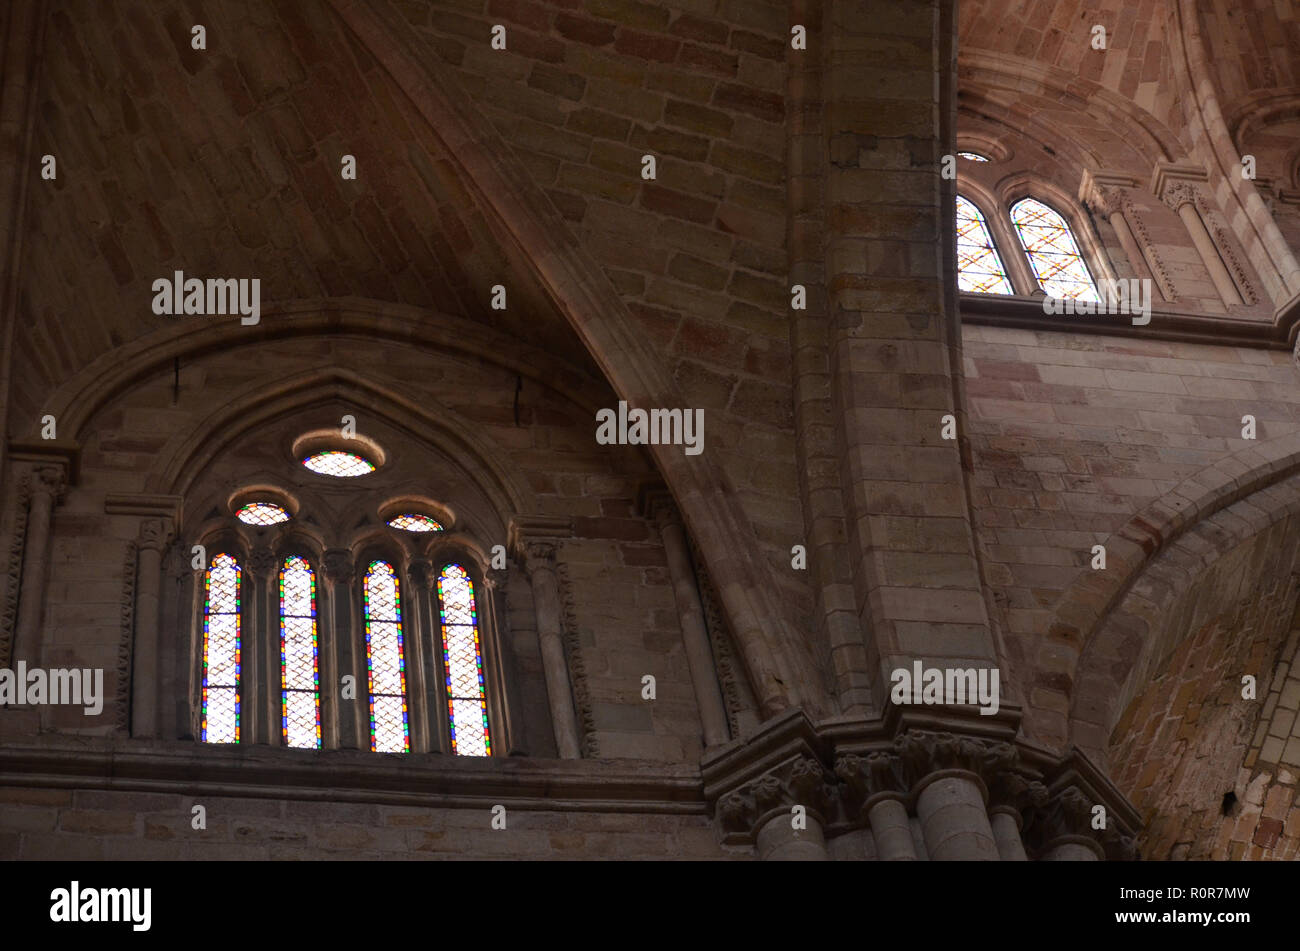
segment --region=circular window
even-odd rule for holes
[[[977,162],[990,162],[989,158],[981,154],[968,151],[961,151],[957,153],[957,155],[967,160]]]
[[[361,476],[374,471],[376,466],[365,458],[354,453],[336,450],[326,450],[312,453],[303,459],[303,465],[310,470],[320,474],[345,478]]]
[[[236,518],[249,525],[266,526],[287,522],[291,516],[283,507],[276,503],[264,502],[250,502],[240,507],[235,513]]]
[[[442,531],[443,527],[440,523],[430,516],[412,513],[403,513],[388,519],[387,524],[391,527],[406,531],[420,533]]]

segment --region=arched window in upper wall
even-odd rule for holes
[[[291,556],[284,560],[279,577],[282,716],[282,736],[287,747],[318,749],[321,745],[320,699],[315,576],[309,563],[301,557]]]
[[[960,290],[968,292],[1010,295],[1014,292],[981,211],[971,202],[958,194],[956,202],[957,258],[958,281]]]
[[[238,743],[240,739],[240,622],[241,569],[237,560],[229,554],[222,553],[213,557],[205,574],[205,592],[203,632],[203,665],[201,711],[201,741],[213,743]]]
[[[452,747],[453,753],[460,755],[491,756],[491,741],[488,719],[483,660],[478,625],[473,582],[464,568],[457,564],[448,564],[441,571],[438,582],[444,662]]]
[[[381,752],[409,752],[409,733],[401,607],[398,578],[391,565],[383,561],[375,561],[370,564],[364,580],[364,606],[369,692],[371,750]]]
[[[1049,297],[1096,301],[1100,301],[1094,282],[1067,222],[1060,214],[1036,199],[1026,197],[1011,207],[1010,216],[1038,283]]]

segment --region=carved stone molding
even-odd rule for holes
[[[432,564],[428,559],[419,558],[411,561],[408,568],[408,576],[413,587],[422,590],[433,590],[436,579]]]
[[[843,781],[842,800],[846,814],[850,820],[865,820],[865,815],[872,803],[882,797],[906,798],[908,788],[904,777],[901,758],[893,752],[877,751],[861,755],[853,753],[841,754],[836,761],[835,774]]]
[[[1176,213],[1182,205],[1187,204],[1197,205],[1201,198],[1199,186],[1187,181],[1172,181],[1164,190],[1159,199]]]
[[[117,659],[117,670],[115,728],[124,733],[129,732],[131,700],[132,661],[134,649],[136,586],[138,551],[136,542],[130,540],[126,545],[123,572],[123,581],[120,604],[120,635]]]
[[[1216,247],[1230,271],[1246,304],[1256,304],[1258,299],[1245,270],[1234,250],[1234,245],[1228,230],[1217,211],[1206,198],[1203,193],[1197,196],[1196,206]]]
[[[832,819],[838,792],[830,774],[815,757],[801,754],[724,796],[718,801],[717,814],[731,842],[751,841],[764,824],[777,815],[789,814],[796,805],[803,806],[809,816],[824,825]]]
[[[29,472],[23,472],[18,478],[18,484],[13,495],[13,505],[11,511],[11,543],[8,559],[3,601],[0,605],[0,667],[11,668],[13,638],[15,630],[27,524],[27,518],[31,489],[31,477]]]
[[[1026,845],[1040,858],[1057,845],[1071,842],[1088,845],[1099,850],[1106,859],[1114,861],[1131,861],[1137,858],[1136,839],[1116,827],[1110,816],[1106,816],[1106,828],[1096,830],[1093,825],[1099,821],[1097,809],[1101,805],[1076,786],[1067,786],[1039,805],[1029,808],[1024,834]]]
[[[582,732],[583,755],[588,758],[599,757],[599,749],[595,726],[594,709],[590,694],[589,683],[580,641],[572,586],[568,574],[567,566],[560,564],[556,572],[562,611],[561,620],[562,634],[569,671],[575,709]]]
[[[714,664],[723,693],[731,736],[739,738],[751,723],[757,723],[757,704],[742,669],[738,665],[732,640],[721,608],[719,599],[692,539],[687,535],[707,631],[713,653]]]
[[[1156,247],[1150,237],[1141,212],[1130,195],[1126,193],[1122,200],[1122,207],[1126,220],[1136,236],[1147,257],[1147,262],[1167,301],[1176,301],[1177,297],[1174,287]]]
[[[277,565],[277,559],[273,551],[267,547],[259,547],[252,550],[249,557],[249,567],[254,576],[261,578],[269,578],[275,573]]]
[[[560,540],[573,535],[573,523],[571,517],[549,516],[517,516],[511,520],[508,536],[508,548],[524,565],[530,574],[534,567],[553,567]]]
[[[1016,767],[1018,754],[1015,747],[1009,743],[942,732],[908,731],[895,738],[894,748],[901,762],[904,777],[913,797],[917,792],[917,786],[933,775],[956,771],[970,774],[979,780],[987,797],[988,788],[1001,773]]]
[[[156,551],[161,553],[169,544],[173,537],[173,526],[169,519],[146,519],[141,522],[137,540],[138,549]]]

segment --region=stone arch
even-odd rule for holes
[[[1076,745],[1104,763],[1110,731],[1141,676],[1177,646],[1179,623],[1185,635],[1196,602],[1179,602],[1218,561],[1300,511],[1300,434],[1291,434],[1233,454],[1200,471],[1146,507],[1106,540],[1107,570],[1084,569],[1058,599],[1051,612],[1037,667],[1068,671],[1048,680],[1068,705],[1068,720],[1056,728],[1030,728],[1048,742]]]

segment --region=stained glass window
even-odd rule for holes
[[[321,744],[319,669],[316,610],[316,589],[314,573],[309,563],[301,557],[293,556],[285,559],[279,576],[281,640],[282,731],[285,744],[290,747],[317,749]]]
[[[371,750],[382,752],[409,752],[409,733],[400,599],[398,579],[391,565],[383,561],[374,561],[370,565],[364,579],[364,602],[369,692]]]
[[[458,564],[448,564],[441,572],[438,582],[446,682],[453,753],[460,755],[491,756],[491,746],[484,681],[483,660],[478,628],[473,583],[465,569]]]
[[[959,195],[956,201],[957,259],[959,289],[966,292],[998,294],[1013,294],[1014,292],[981,212],[972,202]]]
[[[370,461],[355,453],[333,450],[315,452],[303,460],[304,466],[314,472],[337,477],[354,477],[364,475],[375,470],[375,466]]]
[[[388,520],[387,524],[391,527],[412,532],[434,532],[442,530],[443,526],[431,517],[424,515],[409,513],[396,516]]]
[[[1061,215],[1046,205],[1032,198],[1024,198],[1011,207],[1011,217],[1035,275],[1044,292],[1050,297],[1094,301],[1100,301],[1093,280],[1067,223]]]
[[[240,739],[240,595],[241,569],[236,559],[222,552],[213,558],[205,574],[205,597],[203,639],[202,708],[200,734],[202,742],[217,743],[238,743]]]
[[[967,160],[978,162],[987,162],[990,160],[987,157],[977,153],[966,151],[961,151],[957,153],[957,155]]]
[[[259,526],[267,526],[287,521],[290,517],[287,511],[282,507],[276,504],[267,502],[253,502],[244,505],[236,511],[235,516],[241,521],[247,524]]]

